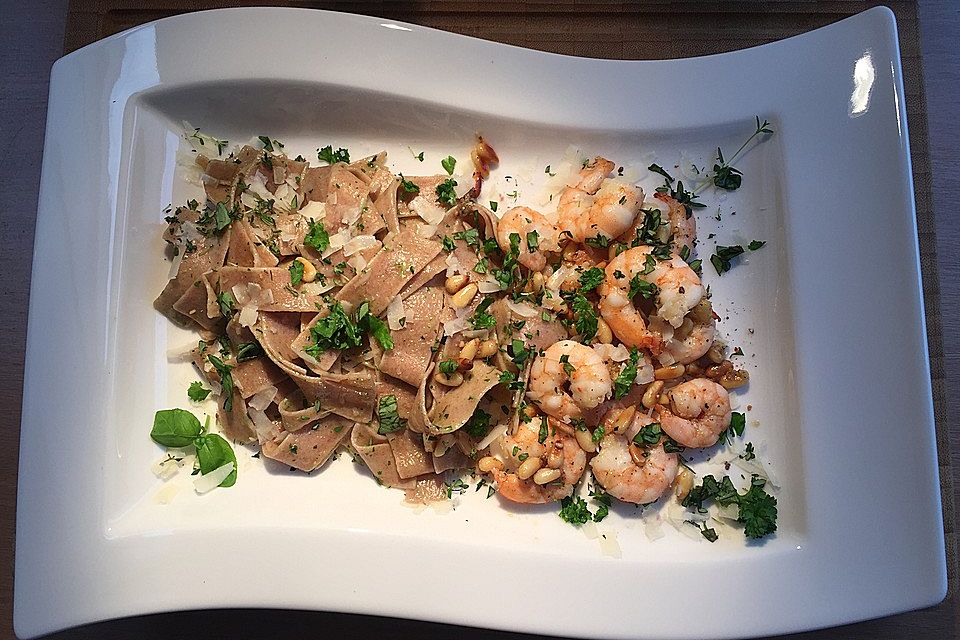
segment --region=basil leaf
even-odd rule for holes
[[[168,409],[156,411],[153,427],[150,434],[151,438],[157,443],[167,447],[182,447],[189,446],[203,432],[200,422],[191,412],[181,409]]]
[[[237,461],[234,451],[228,442],[221,436],[217,434],[206,434],[196,439],[196,450],[201,474],[205,475],[230,462],[234,464],[234,470],[220,483],[219,487],[229,487],[235,484],[237,476],[237,471],[236,467]]]

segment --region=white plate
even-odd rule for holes
[[[237,9],[173,17],[119,34],[64,57],[53,68],[36,239],[23,407],[16,549],[15,627],[22,638],[105,618],[197,607],[276,607],[371,613],[524,631],[606,637],[713,637],[779,633],[843,623],[934,604],[946,594],[945,562],[905,110],[894,18],[880,8],[796,38],[731,54],[663,62],[589,60],[541,53],[376,19],[295,9]],[[752,131],[754,114],[770,119],[777,133],[743,157],[744,187],[700,211],[703,258],[714,244],[764,239],[768,245],[720,279],[704,269],[724,316],[723,331],[746,350],[753,380],[740,405],[752,404],[746,438],[759,443],[781,481],[779,534],[762,544],[746,545],[734,530],[713,545],[671,532],[657,543],[648,541],[632,509],[618,508],[603,527],[616,532],[623,559],[603,557],[596,543],[556,518],[554,509],[503,509],[477,492],[450,513],[415,512],[344,459],[309,477],[278,471],[244,455],[237,486],[199,497],[184,489],[167,505],[158,504],[159,481],[149,471],[160,450],[147,437],[155,409],[187,405],[184,390],[193,373],[166,361],[167,350],[191,340],[151,309],[150,302],[165,282],[160,209],[186,196],[175,165],[182,119],[236,143],[265,132],[307,153],[329,142],[363,152],[386,147],[399,170],[434,172],[447,152],[466,162],[472,133],[483,131],[501,155],[502,172],[533,179],[571,143],[627,164],[710,162],[714,146],[732,150]],[[423,166],[406,147],[427,150]]]

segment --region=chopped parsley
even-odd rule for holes
[[[435,192],[438,202],[446,205],[449,207],[455,206],[457,199],[455,188],[457,184],[456,180],[449,178],[435,188]]]
[[[387,324],[369,312],[369,305],[366,301],[360,305],[353,317],[346,313],[338,301],[330,309],[330,313],[327,317],[319,319],[310,330],[313,343],[306,346],[305,351],[315,358],[323,351],[338,349],[345,349],[361,346],[363,334],[369,334],[385,349],[393,349],[393,342]]]
[[[439,362],[438,366],[439,371],[446,375],[450,375],[457,371],[459,366],[457,361],[453,360],[447,360]]]
[[[752,240],[748,245],[748,249],[751,251],[755,251],[759,249],[765,245],[767,241]]]
[[[580,336],[582,342],[587,343],[597,334],[598,318],[593,306],[587,298],[578,292],[574,296],[571,303],[572,309],[576,319],[574,323],[577,332]]]
[[[304,271],[304,266],[302,262],[298,260],[294,260],[289,266],[288,269],[290,273],[291,281],[291,286],[296,286],[302,282]]]
[[[526,234],[526,242],[528,250],[531,253],[537,250],[539,246],[539,235],[537,231],[533,230]]]
[[[548,421],[545,415],[541,419],[541,424],[538,433],[538,443],[544,444],[549,434]]]
[[[637,348],[633,347],[630,353],[629,360],[625,362],[621,370],[614,381],[614,397],[618,399],[627,395],[633,386],[638,372],[638,365],[640,354]]]
[[[647,447],[656,446],[664,435],[660,422],[655,422],[650,424],[643,426],[632,439],[633,443],[641,447]]]
[[[480,439],[487,435],[491,427],[492,416],[481,409],[478,408],[463,427],[464,431],[473,438]]]
[[[309,229],[304,238],[304,244],[313,248],[321,252],[325,250],[329,247],[329,235],[322,222],[316,222],[312,217],[309,222]]]
[[[334,151],[331,144],[318,150],[318,159],[332,165],[340,162],[349,163],[350,159],[349,150],[342,148],[340,148]]]
[[[761,123],[757,115],[755,132],[748,138],[728,161],[724,160],[721,149],[717,147],[717,163],[713,167],[713,184],[719,188],[730,191],[738,189],[742,183],[742,173],[738,170],[731,166],[751,141],[759,135],[775,133],[766,119]]]
[[[190,399],[195,402],[199,402],[205,400],[211,392],[211,390],[204,388],[202,383],[198,381],[194,381],[188,388],[187,394]]]
[[[400,186],[404,192],[409,193],[417,194],[420,190],[419,186],[414,183],[410,181],[405,179],[401,173],[399,178],[401,179]]]
[[[490,201],[489,203],[489,207],[491,211],[496,212],[498,208],[498,203],[495,201]]]
[[[580,274],[579,280],[583,293],[594,289],[600,285],[603,281],[605,276],[604,270],[598,267],[591,267]]]
[[[743,247],[739,245],[725,246],[717,245],[715,252],[710,258],[711,263],[719,276],[731,269],[731,260],[744,253]]]
[[[248,361],[264,355],[264,350],[258,342],[247,342],[239,345],[236,358],[238,363]]]
[[[441,160],[441,165],[448,175],[453,175],[456,164],[456,159],[451,156],[447,156],[447,157]]]
[[[642,295],[642,298],[649,299],[655,296],[659,290],[656,284],[646,281],[641,278],[641,274],[636,274],[630,281],[628,294],[631,299],[638,294]]]
[[[217,295],[216,299],[221,313],[225,317],[229,318],[232,314],[234,312],[235,302],[233,295],[228,291],[224,291]]]
[[[586,501],[579,497],[566,497],[561,500],[561,509],[558,516],[564,521],[575,526],[579,526],[584,524],[591,520],[591,513],[587,505]]]
[[[444,250],[448,252],[452,252],[456,249],[456,245],[454,241],[455,240],[448,236],[443,236],[442,241],[442,246]]]
[[[469,320],[474,329],[489,329],[496,327],[496,318],[486,311],[494,301],[493,297],[488,297],[479,303],[474,313]]]
[[[682,503],[684,507],[695,509],[701,513],[706,513],[705,502],[712,499],[721,507],[737,503],[739,510],[737,521],[744,524],[744,533],[746,537],[754,539],[761,538],[776,531],[776,523],[778,514],[776,498],[765,491],[765,480],[754,474],[751,478],[751,485],[745,494],[740,494],[733,485],[729,477],[725,476],[719,482],[713,475],[705,476],[702,483],[692,488]]]

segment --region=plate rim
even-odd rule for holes
[[[40,216],[46,221],[52,215],[51,210],[51,172],[55,162],[51,157],[50,142],[57,135],[55,110],[63,106],[54,102],[55,91],[72,64],[80,65],[85,58],[100,54],[138,34],[158,29],[167,29],[212,15],[241,14],[252,12],[287,14],[299,13],[321,15],[322,20],[354,20],[363,29],[383,19],[372,17],[296,8],[266,8],[259,7],[211,10],[169,17],[124,31],[70,53],[57,61],[51,74],[51,88],[41,184],[41,196],[38,214],[38,231],[35,242],[34,273],[38,273],[47,243],[47,236],[40,237]],[[713,59],[740,55],[746,52],[754,52],[809,38],[812,34],[839,31],[838,25],[857,23],[876,28],[887,38],[892,38],[891,57],[895,68],[892,73],[895,83],[894,95],[899,97],[898,107],[903,126],[899,137],[905,144],[907,139],[906,116],[895,21],[892,12],[885,7],[877,7],[819,29],[772,43],[733,52],[676,60],[655,61],[637,60],[606,60],[537,51],[436,30],[416,25],[407,25],[422,38],[460,39],[473,42],[475,46],[491,51],[506,52],[507,57],[515,54],[545,60],[557,59],[609,66],[625,64],[638,67],[674,66],[679,63],[697,65]],[[26,560],[23,555],[28,543],[25,537],[31,534],[24,529],[35,527],[36,520],[23,518],[23,503],[34,497],[38,488],[36,474],[24,469],[31,464],[30,455],[23,443],[36,443],[36,438],[29,431],[37,407],[33,404],[39,378],[33,369],[37,354],[38,332],[43,328],[34,309],[41,304],[43,280],[35,278],[31,284],[31,295],[24,384],[23,415],[21,423],[20,478],[18,493],[16,567],[22,569]],[[65,619],[55,622],[25,618],[27,604],[22,589],[15,589],[14,622],[18,635],[30,636],[101,618],[97,617],[86,619],[73,615],[73,621]],[[930,390],[929,371],[929,358],[919,265],[919,250],[916,240],[915,211],[912,206],[910,210],[913,227],[913,245],[915,261],[916,291],[918,298],[918,324],[924,349],[922,360],[926,366],[926,388]],[[946,566],[944,557],[938,575],[939,583],[918,606],[935,603],[943,598],[946,592]],[[906,151],[902,159],[907,174],[898,176],[907,182],[903,187],[912,204],[914,197],[909,155]],[[855,621],[845,618],[807,627],[764,627],[761,633],[790,631]],[[402,611],[338,608],[332,610],[383,615],[404,615]],[[939,518],[939,553],[943,555],[943,537],[940,495],[938,490],[934,497]],[[426,617],[414,615],[418,618],[465,624],[475,624],[471,620],[457,617]],[[246,603],[242,597],[217,601],[214,606],[242,605]],[[931,440],[933,461],[931,481],[937,482],[939,471],[935,463],[936,457],[935,443]],[[525,630],[556,633],[561,630],[544,626],[527,626]],[[158,603],[158,610],[180,609],[175,603]],[[22,586],[24,577],[19,569],[15,582]],[[932,395],[929,399],[930,425],[932,429]],[[117,614],[148,613],[149,609]],[[863,619],[874,616],[868,614],[855,619]],[[390,20],[391,24],[406,24]],[[908,608],[916,608],[905,602]],[[43,231],[47,233],[47,223]]]

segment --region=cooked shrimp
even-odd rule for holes
[[[547,261],[545,252],[554,252],[559,251],[559,229],[547,217],[536,211],[526,207],[515,207],[505,213],[498,223],[496,232],[498,243],[504,252],[509,252],[511,248],[510,236],[516,234],[519,238],[519,262],[524,266],[533,271],[541,271],[546,267]],[[535,247],[531,250],[530,233],[536,232],[536,239],[533,243]]]
[[[656,315],[674,327],[682,325],[684,315],[700,301],[704,291],[699,278],[684,260],[673,254],[669,260],[659,261],[653,257],[649,246],[642,245],[627,250],[610,261],[606,268],[606,277],[599,290],[601,298],[599,308],[601,314],[613,332],[626,345],[655,349],[658,354],[661,348],[660,338],[649,331],[646,322],[630,296],[630,283],[635,277],[657,286],[656,301]]]
[[[668,365],[676,363],[687,364],[695,361],[708,352],[716,337],[716,326],[715,321],[712,317],[705,323],[694,322],[687,315],[680,327],[676,329],[671,340],[665,342],[663,351],[658,358],[661,364]],[[688,322],[691,326],[688,331],[681,332]]]
[[[731,420],[731,409],[728,391],[717,383],[705,378],[698,378],[680,384],[668,391],[669,406],[657,404],[656,408],[663,430],[674,440],[681,445],[692,448],[704,448],[714,445],[722,432],[729,427]]]
[[[582,416],[582,410],[597,407],[612,391],[612,380],[608,369],[602,358],[593,348],[571,340],[562,340],[552,345],[542,354],[537,356],[532,365],[527,396],[550,416],[567,423]],[[563,388],[569,381],[569,392]]]
[[[654,197],[667,206],[658,208],[662,210],[666,209],[670,232],[678,251],[685,245],[692,255],[696,238],[696,221],[694,216],[688,214],[685,206],[667,194],[655,193]]]
[[[646,504],[657,500],[671,485],[678,471],[678,454],[665,452],[662,442],[652,447],[641,449],[631,441],[642,427],[654,423],[653,419],[638,410],[625,434],[610,433],[601,440],[598,454],[591,460],[590,465],[595,479],[608,493],[623,501],[640,504]]]
[[[562,499],[570,495],[586,468],[586,455],[573,436],[560,429],[550,426],[551,421],[534,420],[528,423],[520,423],[515,434],[506,434],[493,444],[491,451],[503,464],[504,468],[492,470],[499,495],[514,502],[532,504],[544,503]],[[559,477],[538,485],[536,474],[524,480],[518,475],[523,464],[537,466],[538,460],[540,472],[550,474],[550,469],[558,469]],[[540,442],[543,428],[547,430],[544,441]]]
[[[640,212],[643,200],[643,191],[639,187],[607,178],[615,165],[605,158],[597,157],[581,171],[576,182],[568,186],[561,192],[557,210],[560,230],[568,235],[577,243],[582,243],[586,240],[601,235],[609,239],[616,238],[632,225]]]

